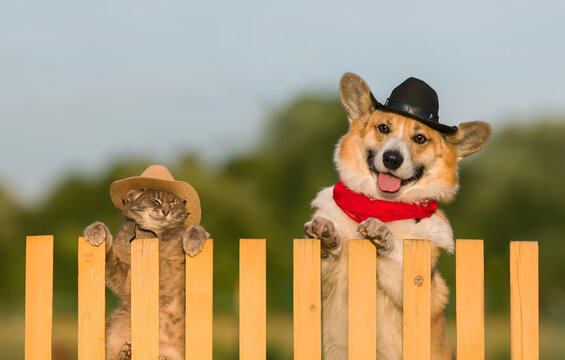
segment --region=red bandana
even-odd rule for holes
[[[369,218],[376,218],[384,222],[408,219],[419,219],[431,217],[437,208],[437,201],[431,200],[416,203],[408,203],[379,200],[369,198],[362,194],[354,192],[345,186],[341,180],[334,186],[333,193],[333,198],[337,205],[352,219],[359,223]]]

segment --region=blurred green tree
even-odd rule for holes
[[[202,223],[215,240],[214,310],[231,312],[236,309],[238,238],[267,238],[268,309],[289,311],[292,307],[292,238],[303,237],[303,225],[311,216],[310,202],[321,188],[334,185],[338,178],[333,163],[333,152],[338,139],[347,131],[348,123],[338,99],[302,96],[275,112],[258,144],[252,151],[232,157],[222,165],[206,163],[192,153],[181,156],[169,168],[175,177],[191,183],[199,193],[202,205]],[[535,240],[540,242],[540,302],[542,315],[548,315],[565,322],[565,284],[562,279],[565,244],[562,238],[565,231],[565,188],[562,183],[565,178],[565,122],[560,119],[549,121],[533,118],[529,126],[510,126],[495,133],[485,149],[462,162],[460,175],[461,189],[454,202],[444,207],[451,221],[457,238],[479,238],[485,240],[486,308],[490,313],[508,311],[508,249],[510,240]],[[0,189],[0,253],[8,254],[0,264],[2,275],[0,286],[2,304],[23,304],[25,246],[24,235],[55,234],[55,311],[76,313],[77,267],[76,263],[77,239],[87,225],[97,220],[104,221],[114,233],[123,221],[121,214],[112,206],[108,192],[111,181],[140,174],[149,162],[137,159],[122,159],[110,165],[107,171],[94,178],[80,174],[69,174],[57,185],[44,202],[32,208],[21,206],[4,190]],[[454,256],[444,256],[439,266],[454,290]],[[455,307],[452,299],[449,312]]]
[[[565,122],[537,120],[532,125],[512,126],[496,134],[485,149],[468,159],[463,159],[461,167],[461,189],[456,200],[446,208],[457,238],[479,238],[485,240],[485,261],[487,308],[494,311],[507,310],[509,306],[508,283],[509,241],[540,241],[540,304],[542,313],[559,314],[565,321],[565,283],[562,278],[564,268],[562,258],[565,253],[565,244],[562,239],[565,231],[565,189],[564,185],[565,173]],[[451,268],[446,272],[453,273]]]

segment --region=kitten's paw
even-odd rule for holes
[[[185,230],[183,234],[183,248],[184,252],[190,256],[194,256],[201,252],[205,242],[210,236],[210,234],[206,232],[202,226],[198,225],[192,225]]]
[[[107,240],[110,241],[111,237],[109,230],[106,225],[101,222],[95,222],[87,227],[84,231],[84,236],[87,241],[92,245],[99,246],[103,242]]]
[[[341,249],[341,240],[339,234],[335,228],[334,224],[329,220],[322,217],[315,217],[313,220],[305,224],[304,229],[305,233],[308,238],[317,238],[321,240],[322,252],[322,256],[326,257],[330,254],[337,256]]]
[[[378,248],[384,251],[389,251],[393,249],[394,243],[394,237],[392,233],[385,224],[381,221],[375,218],[368,218],[368,219],[360,223],[358,227],[357,226],[357,231],[368,239],[372,241]]]
[[[126,342],[119,353],[118,353],[116,360],[131,360],[132,356],[131,348],[131,344],[130,342]]]

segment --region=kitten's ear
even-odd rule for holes
[[[124,202],[130,202],[135,200],[144,192],[141,190],[131,190],[127,192],[126,197],[126,201]]]

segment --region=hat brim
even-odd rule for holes
[[[390,112],[402,115],[411,118],[420,122],[424,124],[433,129],[446,134],[455,134],[458,130],[458,126],[452,126],[441,124],[441,123],[421,118],[410,113],[391,108],[378,102],[375,106],[377,110],[381,110],[383,111]]]
[[[113,182],[110,187],[110,196],[115,207],[122,211],[124,208],[124,204],[127,198],[127,193],[131,190],[135,190],[152,189],[164,191],[171,193],[181,199],[186,200],[186,210],[188,215],[183,224],[185,229],[192,225],[199,225],[201,218],[201,212],[200,201],[197,193],[191,185],[182,181],[160,179],[141,176],[135,176]]]

